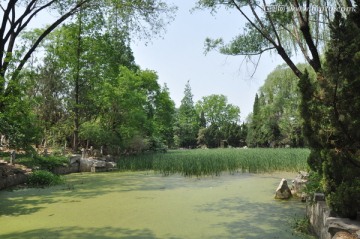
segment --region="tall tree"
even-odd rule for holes
[[[200,126],[200,122],[199,115],[197,114],[193,100],[193,96],[191,90],[190,82],[188,81],[185,86],[184,95],[183,99],[181,100],[181,104],[178,110],[177,115],[176,129],[175,130],[176,134],[179,139],[179,146],[188,148],[191,147],[195,147],[197,143],[197,136]]]
[[[174,135],[173,128],[175,121],[175,102],[171,99],[169,90],[166,84],[161,88],[160,93],[156,96],[155,105],[154,122],[155,134],[161,141],[165,141],[167,146],[169,147],[173,146]]]
[[[217,95],[213,94],[213,95],[203,97],[203,98],[196,103],[196,109],[199,115],[203,114],[205,121],[205,126],[209,126],[202,132],[203,138],[203,143],[210,147],[219,147],[221,144],[221,142],[229,144],[232,146],[239,146],[240,142],[240,137],[241,128],[238,124],[240,119],[240,108],[234,105],[228,103],[226,96],[222,95]],[[202,141],[198,137],[198,141]]]
[[[300,93],[297,86],[298,82],[298,79],[286,65],[281,65],[268,75],[263,86],[259,90],[259,92],[262,96],[262,104],[259,104],[258,96],[255,97],[254,108],[254,112],[252,116],[252,126],[249,131],[249,136],[248,140],[251,145],[265,146],[264,142],[269,145],[276,146],[280,146],[289,145],[294,147],[303,146],[303,141],[300,111],[298,110],[300,103]],[[299,69],[303,69],[307,66],[303,64],[299,64],[297,66]],[[311,77],[314,77],[313,72]]]
[[[155,72],[148,70],[143,71],[139,70],[134,71],[122,66],[118,77],[113,80],[105,82],[103,87],[100,90],[101,92],[98,99],[100,105],[101,105],[99,117],[100,125],[96,127],[100,127],[112,137],[108,137],[109,141],[103,140],[102,145],[106,145],[109,147],[122,147],[123,150],[134,151],[138,152],[148,147],[148,141],[153,136],[157,134],[155,126],[162,127],[161,123],[155,119],[157,113],[161,114],[162,107],[164,102],[158,102],[157,99],[161,93],[161,89],[157,82],[158,77]]]
[[[103,1],[85,0],[60,0],[62,1],[48,0],[44,1],[40,0],[22,1],[10,0],[0,2],[2,14],[0,26],[0,110],[4,115],[11,108],[8,98],[20,97],[19,76],[21,76],[21,71],[35,51],[48,35],[66,21],[70,19],[81,10],[90,12],[93,19],[111,19],[104,25],[112,29],[126,29],[126,31],[135,33],[149,37],[153,34],[158,34],[171,19],[176,8],[160,0],[142,0],[138,1],[120,0]],[[23,32],[27,30],[29,25],[38,19],[35,17],[47,11],[51,12],[58,17],[45,28],[37,34],[34,40],[23,46],[20,46],[20,37]],[[7,122],[8,126],[15,122]]]
[[[312,150],[309,160],[311,168],[323,175],[322,185],[327,197],[327,201],[334,212],[343,217],[349,217],[355,219],[360,209],[360,158],[359,154],[360,134],[359,110],[360,86],[360,70],[358,66],[360,62],[360,47],[358,43],[360,39],[360,2],[357,1],[356,11],[350,14],[345,18],[341,13],[337,12],[331,26],[331,40],[325,55],[326,59],[323,76],[313,83],[310,77],[306,75],[301,79],[299,85],[303,95],[301,107],[304,123],[305,132]]]
[[[216,124],[221,127],[227,123],[238,123],[240,119],[240,108],[227,102],[227,97],[223,95],[217,95],[213,94],[213,95],[203,97],[201,100],[196,103],[196,109],[199,115],[203,112],[206,121],[206,125]]]

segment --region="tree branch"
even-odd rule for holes
[[[17,1],[18,0],[10,0],[4,13],[2,21],[2,24],[0,28],[0,38],[2,42],[4,38],[4,34],[6,29],[7,24],[5,23],[9,20],[10,21],[9,15],[11,11],[12,8],[14,8]],[[5,45],[3,41],[0,45],[0,77],[4,77],[5,73],[5,72],[2,67],[3,65],[3,64],[2,60],[4,56],[4,53]],[[0,86],[1,87],[0,90],[1,90],[3,86],[1,84]],[[4,9],[3,6],[2,9]]]
[[[316,46],[313,40],[310,29],[309,23],[310,22],[305,19],[304,18],[300,10],[300,8],[299,4],[297,0],[294,0],[295,7],[297,8],[297,12],[299,17],[300,31],[302,32],[303,36],[312,56],[312,59],[310,59],[309,63],[311,66],[315,71],[315,72],[319,72],[321,68],[321,64],[319,54]],[[308,10],[307,8],[307,14],[308,12],[309,8]]]
[[[58,26],[68,18],[78,11],[77,10],[90,0],[82,0],[84,1],[78,3],[75,7],[62,16],[51,25],[42,33],[23,57],[11,78],[11,81],[15,80],[24,66],[26,62],[30,57],[31,55],[35,50],[44,38],[49,34]]]
[[[267,11],[266,10],[266,15],[272,27],[278,42],[279,46],[283,45],[281,43],[281,41],[276,29],[271,17],[270,13]],[[267,9],[265,0],[263,0],[263,2],[265,9]]]
[[[294,73],[296,76],[300,78],[303,74],[297,67],[286,52],[284,48],[280,45],[279,45],[269,36],[258,27],[241,9],[236,3],[234,0],[230,0],[229,4],[230,3],[232,3],[237,9],[256,30],[275,47],[278,53],[283,59],[290,68]]]
[[[232,54],[228,54],[226,55],[239,56],[251,56],[260,55],[267,51],[276,49],[276,47],[271,47],[263,49],[258,52],[250,53],[244,53]]]

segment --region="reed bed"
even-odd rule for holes
[[[267,149],[262,148],[246,149],[235,149],[207,149],[185,150],[172,150],[166,153],[150,153],[134,156],[124,157],[118,160],[118,166],[120,170],[129,170],[133,171],[142,170],[153,170],[162,174],[167,175],[179,173],[185,176],[194,176],[219,175],[223,172],[228,172],[233,173],[237,172],[258,173],[263,173],[279,171],[295,172],[307,169],[307,158],[310,152],[308,149],[293,149],[289,148]]]

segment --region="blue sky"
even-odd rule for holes
[[[140,41],[133,41],[132,46],[136,62],[143,69],[150,69],[157,72],[161,84],[166,83],[170,90],[171,97],[175,102],[178,107],[182,98],[186,83],[189,79],[195,102],[206,96],[213,94],[222,94],[227,96],[229,103],[239,106],[241,111],[241,121],[245,120],[247,116],[252,110],[255,94],[266,78],[267,75],[278,65],[283,63],[282,59],[275,54],[262,56],[260,63],[254,76],[252,78],[253,67],[252,63],[242,64],[243,56],[226,56],[214,51],[204,55],[204,41],[206,37],[215,38],[222,37],[226,40],[230,40],[241,32],[245,22],[244,18],[239,15],[239,13],[223,10],[214,15],[210,15],[210,11],[204,10],[200,10],[190,13],[190,11],[195,5],[195,1],[191,1],[177,0],[172,2],[179,7],[175,21],[170,24],[167,28],[167,32],[160,38],[154,39],[146,45]]]

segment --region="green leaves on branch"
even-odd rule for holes
[[[249,29],[244,33],[237,36],[227,44],[224,44],[224,42],[221,38],[213,40],[209,38],[206,38],[205,43],[205,53],[214,50],[218,50],[221,54],[230,55],[260,55],[266,51],[274,49],[269,43],[257,30],[253,29]]]

